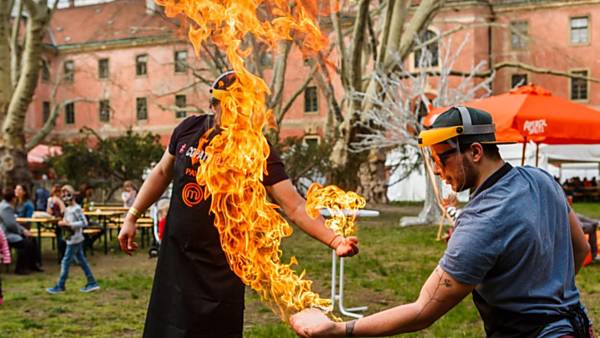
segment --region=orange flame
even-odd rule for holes
[[[353,235],[356,230],[356,217],[358,209],[363,208],[366,203],[365,198],[354,192],[346,192],[336,186],[331,185],[324,187],[314,182],[309,188],[307,192],[307,198],[306,209],[308,214],[315,219],[318,215],[320,209],[327,209],[330,215],[325,224],[337,234],[346,237]]]
[[[212,139],[205,149],[208,159],[200,166],[197,176],[197,182],[205,187],[205,193],[212,195],[211,212],[215,213],[215,223],[220,235],[221,245],[232,270],[247,285],[251,286],[284,320],[292,313],[308,307],[327,307],[330,303],[311,291],[311,281],[303,279],[304,272],[299,276],[290,268],[298,262],[293,256],[288,264],[281,263],[280,239],[292,234],[292,229],[276,210],[277,206],[267,201],[265,189],[261,181],[266,170],[266,160],[269,154],[269,146],[262,132],[272,113],[266,110],[266,96],[270,91],[264,80],[250,73],[244,65],[244,60],[251,52],[250,48],[243,49],[243,41],[250,33],[256,40],[275,48],[278,42],[294,38],[303,40],[303,51],[305,55],[323,50],[327,43],[326,37],[322,35],[316,22],[316,17],[328,9],[314,1],[303,0],[292,3],[280,0],[157,0],[158,4],[165,6],[167,16],[183,14],[190,22],[189,37],[198,55],[203,42],[211,41],[224,51],[238,79],[225,91],[214,91],[214,96],[221,101],[220,133]],[[200,147],[208,141],[203,138]]]

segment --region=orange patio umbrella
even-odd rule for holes
[[[600,144],[600,112],[583,105],[553,95],[547,90],[537,85],[529,84],[512,90],[507,93],[466,102],[462,105],[486,111],[491,114],[496,125],[496,139],[501,142],[525,143],[532,141],[537,144]],[[437,116],[446,111],[449,107],[434,108],[424,119],[424,125],[431,125]],[[524,144],[523,155],[525,150]]]

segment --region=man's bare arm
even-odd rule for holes
[[[583,231],[582,226],[577,216],[573,210],[570,210],[569,215],[570,230],[573,249],[574,260],[575,268],[575,273],[578,273],[581,267],[586,256],[590,250],[590,246],[586,240]]]
[[[432,273],[424,285],[417,300],[413,303],[402,305],[362,318],[355,322],[353,336],[386,336],[400,333],[417,331],[428,327],[457,304],[474,289],[474,285],[460,283],[438,266]],[[294,329],[300,335],[306,337],[345,337],[346,323],[333,323],[325,315],[317,313],[316,308],[302,312],[293,316],[291,322]]]

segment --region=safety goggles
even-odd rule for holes
[[[435,162],[437,166],[442,168],[446,166],[446,162],[448,158],[454,154],[458,154],[458,149],[454,147],[440,153],[438,153],[432,150],[430,152],[430,156],[433,162]]]

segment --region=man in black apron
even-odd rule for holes
[[[218,231],[213,225],[214,215],[210,213],[211,199],[203,197],[203,191],[196,181],[196,172],[205,155],[202,149],[197,149],[200,138],[219,121],[220,103],[212,96],[210,105],[216,116],[193,116],[184,120],[174,130],[167,151],[142,186],[119,234],[119,240],[122,250],[129,254],[138,247],[133,241],[135,234],[135,223],[141,211],[157,200],[172,180],[173,188],[167,219],[160,250],[143,336],[172,338],[185,337],[203,337],[218,338],[241,337],[243,328],[244,286],[240,279],[232,272],[221,248]],[[337,236],[325,226],[323,218],[311,219],[305,212],[304,201],[294,188],[285,172],[283,163],[275,150],[271,149],[267,164],[267,173],[263,181],[267,191],[290,219],[304,231],[337,251],[340,256],[352,256],[358,252],[356,237],[344,238]],[[216,79],[210,89],[226,90],[236,79],[234,72],[226,72]]]
[[[533,167],[513,167],[502,160],[496,144],[494,123],[490,114],[472,108],[454,107],[437,117],[431,130],[423,131],[419,136],[419,145],[428,146],[435,170],[456,192],[470,189],[471,198],[456,220],[455,229],[448,243],[448,247],[437,267],[425,283],[416,302],[396,307],[358,320],[345,323],[334,323],[317,310],[306,310],[292,317],[291,322],[298,334],[305,337],[380,336],[420,330],[429,326],[457,304],[470,293],[483,321],[486,335],[493,338],[526,337],[593,337],[590,321],[580,300],[579,293],[575,285],[575,276],[589,248],[575,214],[569,207],[562,189],[548,173]]]

